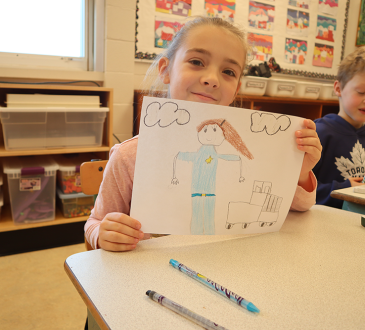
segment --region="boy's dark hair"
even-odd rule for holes
[[[343,89],[346,85],[356,74],[365,72],[365,46],[363,46],[358,48],[353,52],[345,57],[341,62],[338,70],[337,79],[340,83],[341,89]]]

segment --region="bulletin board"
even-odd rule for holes
[[[200,16],[221,17],[245,29],[252,48],[248,60],[267,61],[273,56],[281,67],[283,74],[334,80],[337,73],[338,66],[343,58],[349,6],[349,0],[262,0],[256,1],[244,0],[137,0],[136,41],[135,59],[153,59],[167,47],[173,36],[191,16]]]

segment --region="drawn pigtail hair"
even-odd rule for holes
[[[251,160],[254,158],[250,151],[248,149],[246,145],[241,138],[235,129],[228,121],[224,120],[223,120],[220,125],[223,131],[223,133],[227,141],[238,151],[247,158]]]

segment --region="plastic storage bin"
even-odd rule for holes
[[[314,99],[318,99],[321,90],[322,84],[307,82],[297,81],[296,87],[295,88],[294,97],[299,98]]]
[[[94,196],[86,195],[82,193],[74,194],[63,194],[61,190],[57,187],[57,206],[61,209],[64,216],[66,218],[85,216],[89,216],[94,206]]]
[[[101,146],[103,129],[106,113],[110,110],[106,108],[6,108],[0,108],[0,116],[3,129],[5,150],[24,149],[36,149],[68,147]]]
[[[333,84],[322,84],[322,87],[319,95],[319,99],[326,100],[338,100],[338,96],[335,93]]]
[[[253,76],[245,76],[241,78],[242,85],[241,83],[240,92],[241,94],[256,95],[262,96],[265,94],[267,85],[268,78],[259,77]]]
[[[74,194],[82,192],[81,186],[80,171],[80,167],[83,162],[91,161],[92,158],[97,158],[92,156],[83,154],[72,154],[67,156],[63,155],[55,155],[54,158],[59,167],[57,174],[57,184],[63,194]]]
[[[269,78],[267,84],[266,92],[265,94],[270,96],[277,97],[293,97],[294,95],[295,90],[296,86],[296,81],[292,80],[288,80],[280,79]]]
[[[42,158],[32,157],[15,157],[4,159],[3,163],[4,169],[4,173],[7,174],[11,207],[12,217],[15,224],[39,222],[44,221],[54,220],[55,216],[56,173],[58,166],[56,162],[49,156],[42,156]]]

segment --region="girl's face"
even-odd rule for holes
[[[177,51],[173,62],[168,72],[167,69],[170,61],[166,58],[161,58],[159,64],[159,74],[164,84],[169,84],[170,97],[174,99],[193,101],[227,106],[232,103],[240,86],[240,76],[243,69],[245,54],[243,47],[238,38],[230,32],[222,28],[211,26],[201,26],[192,30],[187,38]]]
[[[212,125],[207,125],[203,127],[203,129],[199,132],[198,133],[198,139],[201,144],[206,145],[220,146],[225,139],[222,129],[216,124],[210,124]]]

